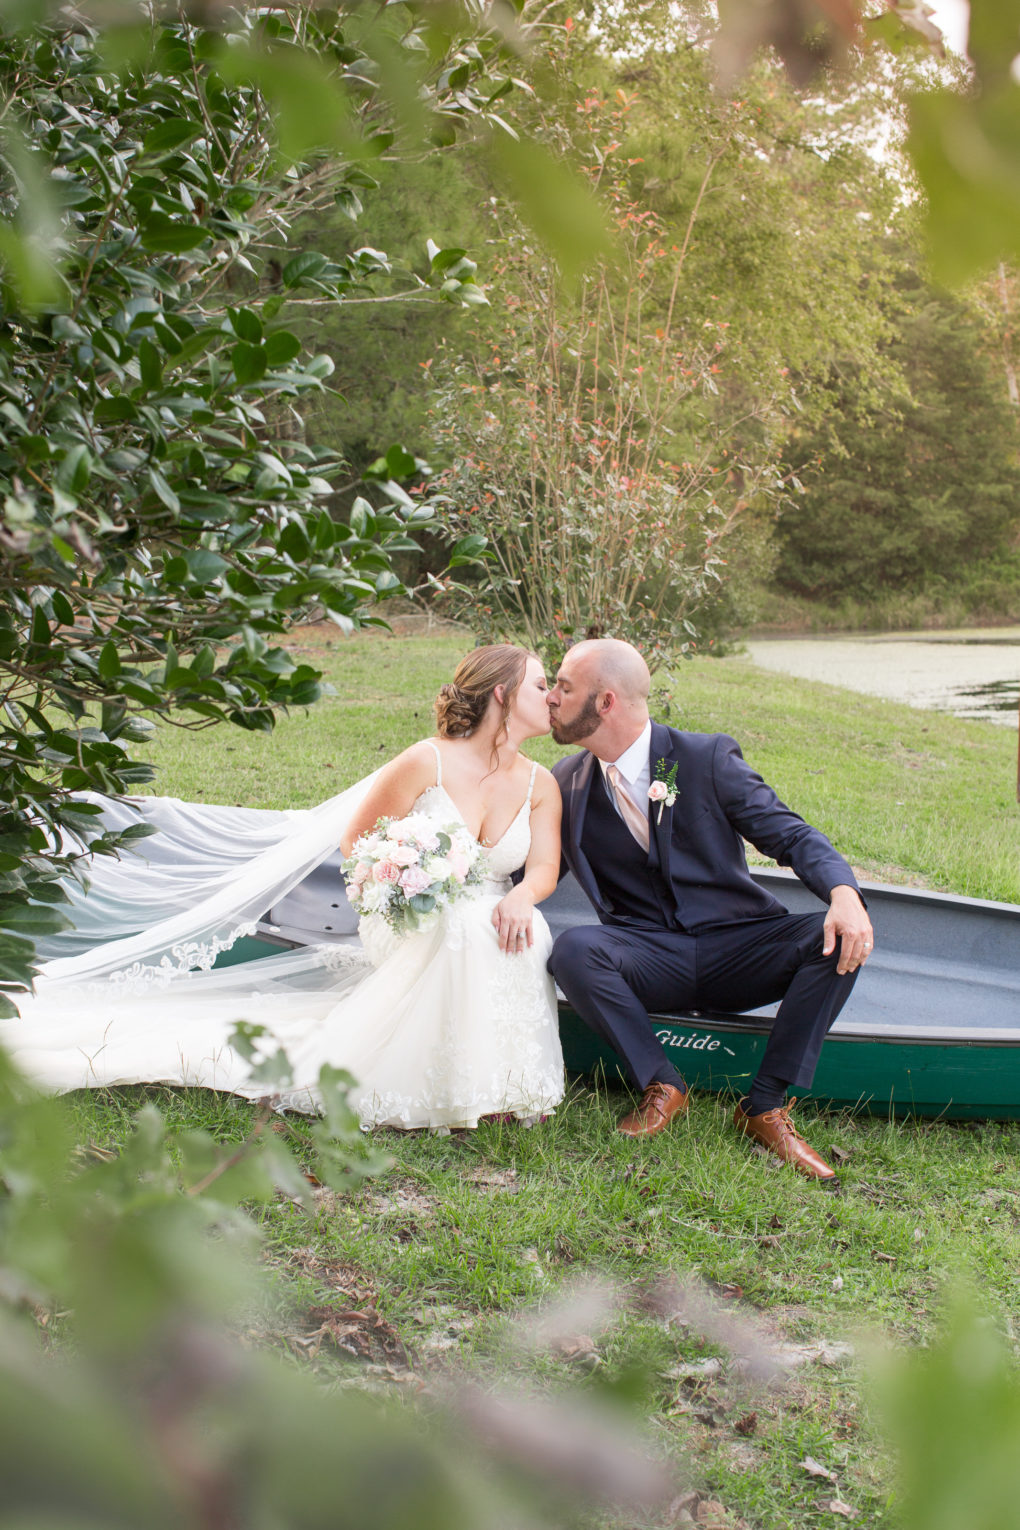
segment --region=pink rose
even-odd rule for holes
[[[376,882],[383,883],[397,883],[401,875],[401,869],[392,860],[381,860],[374,865],[372,874]]]
[[[359,861],[351,874],[351,881],[354,886],[360,887],[363,882],[368,878],[372,871],[371,863]]]
[[[648,798],[653,802],[663,801],[668,796],[668,787],[665,781],[659,780],[652,781],[648,789]]]
[[[458,882],[463,883],[467,876],[469,868],[468,857],[462,852],[453,847],[448,853],[446,859],[452,874]]]
[[[389,858],[396,865],[402,867],[409,867],[418,863],[419,857],[419,852],[416,846],[409,844],[398,844],[390,849]]]
[[[431,883],[431,877],[419,866],[410,866],[400,875],[399,884],[406,897],[410,898],[427,890]]]

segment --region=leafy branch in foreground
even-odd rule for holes
[[[665,1360],[667,1330],[680,1331],[719,1358],[680,1368],[701,1387],[707,1372],[735,1415],[766,1411],[787,1380],[790,1345],[776,1345],[774,1325],[691,1277],[613,1284],[575,1273],[541,1307],[509,1320],[483,1371],[422,1364],[375,1307],[353,1312],[343,1289],[312,1310],[322,1348],[313,1365],[278,1359],[263,1315],[275,1305],[257,1261],[256,1215],[279,1197],[322,1216],[344,1214],[343,1187],[371,1170],[337,1078],[325,1080],[323,1132],[339,1140],[333,1163],[308,1153],[306,1126],[294,1127],[300,1160],[277,1133],[251,1131],[242,1149],[202,1131],[169,1128],[151,1103],[142,1107],[120,1149],[74,1142],[66,1102],[38,1098],[0,1056],[0,1470],[8,1522],[215,1530],[233,1526],[389,1530],[408,1525],[447,1530],[680,1524],[698,1493],[681,1492],[683,1431],[647,1430],[642,1415],[675,1371]],[[1016,1494],[1015,1438],[1020,1402],[1015,1366],[989,1320],[965,1319],[940,1344],[888,1361],[883,1388],[889,1444],[901,1457],[897,1520],[908,1530],[1013,1525]],[[576,1348],[579,1335],[612,1336],[626,1385],[592,1370],[564,1385],[548,1362]],[[400,1364],[355,1368],[327,1350],[357,1325],[388,1334]],[[813,1512],[855,1516],[834,1490],[835,1472],[801,1462],[820,1482]],[[243,1117],[226,1125],[228,1138],[244,1132],[249,1108],[232,1103]],[[642,1341],[634,1320],[656,1327],[663,1343]],[[314,1190],[308,1169],[340,1192]],[[371,1395],[384,1384],[394,1403]]]
[[[327,17],[240,11],[225,32],[180,19],[154,23],[125,7],[131,26],[107,43],[75,12],[26,31],[0,30],[0,90],[7,101],[0,139],[0,765],[0,1013],[33,976],[33,937],[63,928],[61,877],[82,874],[84,849],[112,854],[125,840],[95,834],[95,807],[72,794],[127,792],[152,774],[127,753],[152,714],[198,727],[226,720],[247,729],[271,729],[277,709],[308,704],[319,695],[318,673],[274,645],[274,636],[314,608],[349,627],[376,601],[403,589],[393,558],[416,548],[414,533],[431,515],[382,475],[375,506],[361,498],[345,522],[330,505],[341,461],[304,441],[300,409],[326,387],[333,360],[310,352],[287,322],[288,305],[371,297],[392,276],[387,255],[366,245],[335,261],[312,249],[287,249],[293,219],[337,199],[350,209],[375,184],[367,165],[396,142],[407,83],[388,100],[373,83],[372,55],[392,49],[411,60],[419,134],[431,112],[444,133],[501,82],[488,76],[495,45],[460,62],[456,87],[443,72],[441,37],[424,42],[421,22],[371,37],[355,6]],[[471,266],[436,250],[414,288],[456,305],[481,300]]]

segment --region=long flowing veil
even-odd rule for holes
[[[95,858],[87,892],[71,889],[73,929],[48,939],[34,994],[18,998],[20,1018],[0,1023],[0,1042],[41,1084],[58,1089],[147,1078],[234,1088],[243,1072],[225,1044],[236,1019],[271,1018],[274,1037],[286,1039],[288,1019],[312,1025],[370,966],[356,943],[310,945],[226,966],[223,957],[263,924],[270,910],[336,850],[341,834],[375,778],[373,774],[311,810],[259,811],[153,797],[103,802],[103,821],[113,827],[146,822],[156,830],[119,858]]]
[[[190,803],[171,798],[102,799],[103,827],[122,828],[143,822],[156,831],[119,858],[95,858],[89,869],[89,888],[70,887],[72,928],[39,944],[46,964],[37,986],[40,990],[65,981],[148,978],[163,985],[194,969],[206,970],[242,936],[254,934],[258,921],[314,868],[335,850],[345,827],[375,779],[375,773],[311,810],[256,810]]]

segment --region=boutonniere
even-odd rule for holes
[[[661,822],[663,809],[672,807],[679,793],[676,784],[678,762],[674,762],[667,771],[666,760],[660,758],[657,763],[655,777],[647,790],[650,801],[660,803],[656,822]]]

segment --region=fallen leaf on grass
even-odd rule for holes
[[[710,1280],[705,1283],[713,1295],[722,1300],[743,1300],[744,1292],[742,1286],[736,1283],[720,1283]]]
[[[826,1468],[814,1458],[807,1456],[798,1463],[799,1468],[814,1478],[822,1478],[832,1482],[836,1480],[835,1474]]]
[[[93,1162],[115,1162],[119,1155],[116,1151],[104,1148],[91,1139],[87,1144],[75,1146],[74,1156]]]
[[[322,1258],[312,1246],[302,1246],[292,1250],[280,1267],[308,1276],[319,1286],[328,1286],[342,1293],[349,1307],[366,1308],[375,1307],[377,1300],[375,1289],[357,1267],[343,1261]],[[270,1258],[266,1262],[272,1264],[277,1262]]]
[[[832,1513],[840,1515],[846,1518],[856,1517],[858,1511],[838,1498],[835,1498],[827,1502],[823,1507]]]
[[[716,1500],[706,1499],[699,1503],[695,1512],[695,1522],[705,1527],[719,1527],[719,1530],[729,1530],[729,1519],[724,1505]]]
[[[666,1521],[669,1525],[694,1522],[694,1512],[697,1507],[700,1495],[697,1490],[689,1490],[671,1501],[667,1510]]]
[[[328,1341],[337,1348],[360,1359],[371,1359],[375,1350],[380,1349],[387,1361],[397,1360],[406,1370],[412,1368],[408,1353],[397,1331],[375,1310],[337,1309],[320,1306],[307,1309],[306,1318],[309,1323],[320,1325],[305,1337],[314,1344],[311,1353],[317,1354],[323,1343]]]
[[[561,1336],[554,1339],[551,1345],[552,1352],[561,1358],[584,1369],[594,1369],[602,1362],[592,1338],[584,1333],[573,1336]]]
[[[669,1369],[665,1374],[671,1379],[675,1379],[686,1382],[701,1382],[719,1376],[723,1369],[723,1364],[720,1358],[713,1357],[702,1361],[680,1364]]]

